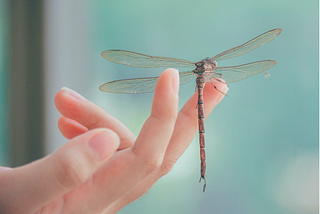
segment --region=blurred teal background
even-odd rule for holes
[[[271,29],[282,28],[282,33],[273,41],[243,56],[219,62],[218,66],[237,65],[262,60],[271,59],[277,61],[277,65],[267,71],[272,75],[265,79],[263,74],[229,85],[228,96],[215,109],[206,121],[207,187],[206,193],[202,193],[202,184],[198,183],[200,175],[200,164],[198,138],[196,137],[170,173],[164,177],[144,196],[123,209],[118,213],[188,213],[255,214],[284,213],[299,214],[318,213],[319,207],[319,30],[319,3],[315,0],[270,0],[266,1],[248,0],[229,1],[225,0],[171,1],[166,0],[112,1],[91,1],[81,0],[59,1],[47,0],[45,6],[46,112],[46,132],[47,153],[51,152],[67,141],[60,136],[55,124],[59,115],[53,105],[53,96],[63,86],[70,87],[102,107],[109,113],[119,119],[137,136],[150,111],[153,94],[129,95],[103,93],[97,89],[103,83],[118,79],[159,76],[163,69],[138,69],[112,63],[99,56],[102,51],[110,49],[122,49],[155,56],[173,57],[193,61],[198,61],[239,45]],[[194,92],[195,81],[180,87],[180,109]],[[0,40],[5,35],[1,30]],[[6,68],[2,63],[0,70]]]
[[[123,49],[156,56],[174,57],[194,61],[213,56],[223,51],[241,44],[271,29],[282,28],[282,33],[273,41],[243,56],[218,62],[218,66],[236,65],[266,59],[277,60],[277,65],[269,70],[270,78],[265,79],[263,74],[230,85],[228,95],[215,109],[206,122],[207,184],[207,192],[202,194],[202,184],[198,183],[200,168],[198,141],[196,136],[188,149],[169,174],[163,178],[141,199],[125,208],[121,213],[264,213],[318,213],[318,157],[319,127],[318,122],[319,92],[318,15],[318,1],[261,1],[251,0],[229,1],[220,0],[212,1],[201,0],[197,1],[100,1],[88,4],[90,19],[91,55],[98,86],[108,81],[118,79],[159,75],[162,70],[152,69],[138,69],[112,63],[94,55],[108,49]],[[94,101],[119,119],[137,134],[144,121],[149,115],[153,95],[132,95],[104,94],[98,91]],[[180,87],[180,108],[194,92],[195,82]]]

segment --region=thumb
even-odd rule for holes
[[[5,203],[8,210],[13,210],[17,213],[21,211],[20,213],[28,211],[32,212],[38,209],[84,183],[96,170],[100,165],[112,156],[119,146],[119,137],[113,131],[106,129],[96,129],[87,132],[73,139],[60,148],[53,154],[24,166],[10,170],[2,171],[6,174],[1,176],[0,191],[0,201]]]

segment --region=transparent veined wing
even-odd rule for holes
[[[260,35],[249,41],[241,45],[231,49],[225,51],[211,58],[217,61],[218,61],[222,60],[239,56],[247,53],[261,46],[266,43],[270,42],[272,40],[281,33],[282,29],[274,29]]]
[[[118,80],[106,83],[100,86],[99,89],[104,92],[115,93],[136,94],[153,92],[157,81],[159,77],[150,77],[148,78],[138,78],[130,79]],[[180,77],[180,84],[184,84],[191,81],[193,78],[194,74],[191,70],[187,72],[181,72],[179,73]]]
[[[259,61],[251,63],[241,65],[237,66],[223,67],[219,67],[214,70],[214,74],[211,75],[216,78],[220,77],[219,73],[220,75],[221,73],[221,77],[225,82],[229,83],[239,81],[255,75],[263,72],[269,69],[275,65],[277,63],[273,60],[265,60],[263,61]]]
[[[134,67],[152,68],[155,67],[185,67],[194,69],[196,65],[192,62],[185,60],[175,58],[163,57],[158,57],[146,55],[129,51],[121,50],[108,50],[101,53],[101,56],[106,59],[112,62],[129,66]]]

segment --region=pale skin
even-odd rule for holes
[[[66,88],[58,91],[55,97],[55,104],[61,115],[58,121],[58,127],[63,136],[71,140],[55,152],[41,159],[23,166],[15,168],[0,167],[0,213],[115,213],[147,192],[155,183],[159,179],[170,171],[175,163],[187,148],[198,130],[197,108],[197,92],[192,96],[178,113],[178,105],[179,75],[175,69],[167,69],[161,75],[156,85],[151,113],[145,122],[137,138],[122,123],[94,104],[75,92]],[[215,89],[209,82],[204,89],[205,118],[207,117],[216,105],[223,99],[224,95]],[[215,82],[215,86],[225,94],[228,90],[227,83]]]

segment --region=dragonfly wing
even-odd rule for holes
[[[255,75],[263,72],[274,66],[276,62],[272,60],[265,60],[263,61],[259,61],[251,63],[241,65],[237,66],[223,67],[219,67],[214,70],[214,74],[211,75],[216,78],[220,77],[221,78],[228,83],[239,81]]]
[[[191,81],[191,79],[192,81],[194,77],[194,73],[191,71],[187,71],[189,72],[181,72],[179,73],[180,77],[180,85],[185,84]]]
[[[134,94],[145,93],[149,93],[154,91],[154,88],[156,83],[158,79],[158,77],[152,77],[150,78],[140,78],[128,79],[112,81],[104,84],[99,87],[100,90],[105,92],[114,93]]]
[[[106,59],[112,62],[129,66],[134,67],[152,68],[155,67],[183,67],[194,68],[195,64],[189,61],[175,58],[161,57],[156,57],[137,53],[128,51],[120,50],[108,50],[101,53],[101,56]]]
[[[223,52],[211,58],[217,61],[218,61],[222,60],[239,56],[249,52],[259,47],[264,44],[269,42],[272,40],[281,33],[282,29],[274,29],[260,35],[249,41],[241,45]]]
[[[100,86],[99,89],[104,92],[114,93],[135,94],[148,93],[153,92],[157,81],[159,77],[151,77],[147,78],[138,78],[130,79],[118,80],[106,83]],[[193,73],[194,72],[191,71],[187,72],[183,72],[179,73],[180,75],[180,84],[184,84],[191,81],[193,78]]]

